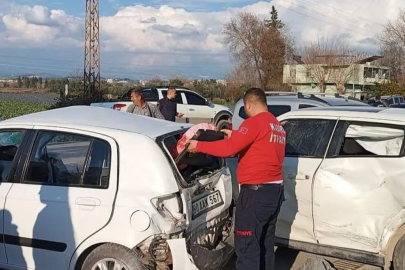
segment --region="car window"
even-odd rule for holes
[[[395,104],[399,104],[399,99],[400,98],[396,97],[394,98]]]
[[[7,181],[11,170],[12,164],[14,161],[17,151],[21,144],[23,139],[24,131],[0,131],[0,182]]]
[[[110,167],[111,151],[108,143],[104,141],[86,136],[55,132],[41,131],[38,134],[31,152],[24,182],[30,182],[53,185],[76,186],[107,187],[108,183]]]
[[[156,89],[144,89],[143,92],[143,94],[145,101],[150,102],[154,102],[159,100],[158,93]]]
[[[287,105],[268,105],[268,109],[270,113],[271,113],[276,117],[288,112],[291,111],[291,107]],[[239,116],[243,119],[247,119],[247,116],[244,109],[244,106],[242,106],[239,111]]]
[[[183,93],[183,91],[177,91],[177,96],[176,94],[175,100],[177,104],[183,104],[183,101],[181,93]],[[167,90],[162,90],[163,99],[164,98],[167,96]]]
[[[399,102],[400,103],[404,103],[404,99],[401,95],[399,98],[398,96]]]
[[[400,156],[404,138],[404,131],[402,127],[390,127],[377,124],[357,123],[351,123],[344,121],[340,121],[332,139],[330,148],[328,151],[328,157],[345,157],[349,156],[364,157],[376,156],[385,157],[391,157]]]
[[[326,151],[329,140],[334,128],[336,121],[332,120],[308,119],[292,119],[281,122],[282,124],[287,136],[286,149],[286,156],[315,157],[323,157]]]
[[[317,106],[306,104],[299,104],[299,109],[302,109],[315,107]]]
[[[187,101],[187,104],[192,105],[196,105],[201,106],[206,105],[206,100],[203,98],[193,93],[189,92],[185,92],[186,97]]]
[[[150,102],[158,101],[159,97],[158,98],[158,93],[156,89],[143,89],[143,95],[145,99],[145,101]],[[131,95],[132,89],[122,96],[120,100],[123,101],[131,101]]]
[[[389,103],[390,105],[395,104],[395,102],[394,98],[389,98]]]

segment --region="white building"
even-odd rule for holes
[[[359,61],[353,64],[334,66],[323,64],[306,64],[301,61],[300,58],[294,58],[299,64],[289,65],[284,65],[283,76],[283,82],[290,85],[294,91],[301,92],[320,92],[320,88],[318,86],[318,82],[314,74],[314,70],[320,71],[324,70],[326,75],[325,90],[326,93],[337,93],[337,88],[332,73],[325,70],[332,68],[336,74],[349,74],[349,78],[345,83],[345,93],[349,94],[353,94],[358,97],[363,97],[368,90],[376,83],[385,83],[389,82],[390,74],[390,70],[388,67],[373,65],[372,62],[380,58],[379,56],[373,56]],[[340,72],[339,69],[343,69]]]

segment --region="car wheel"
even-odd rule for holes
[[[228,129],[230,129],[230,125],[231,126],[229,121],[227,120],[222,120],[218,122],[217,125],[217,130]]]
[[[113,244],[105,244],[98,247],[91,252],[85,260],[81,270],[103,270],[107,269],[122,270],[147,270],[147,268],[137,260],[137,254],[133,251],[129,249],[119,245]]]
[[[405,236],[402,236],[395,246],[393,257],[392,264],[394,270],[405,270]]]

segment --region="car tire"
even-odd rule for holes
[[[89,255],[88,255],[83,264],[81,270],[103,270],[97,266],[96,268],[97,264],[102,263],[107,260],[116,263],[123,265],[122,269],[135,270],[148,270],[145,266],[137,260],[137,254],[133,251],[125,247],[115,244],[104,244],[94,249]]]
[[[219,131],[223,129],[231,129],[229,128],[231,123],[227,120],[222,120],[218,122],[217,125],[217,130],[219,130]]]
[[[402,236],[398,242],[397,243],[394,250],[393,258],[392,262],[393,270],[405,270],[405,236]]]

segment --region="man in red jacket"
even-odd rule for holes
[[[241,125],[237,131],[226,130],[227,139],[214,142],[199,142],[191,140],[188,148],[191,153],[200,152],[219,157],[229,157],[239,153],[239,161],[237,171],[237,176],[241,189],[236,207],[235,222],[235,250],[237,257],[236,270],[274,270],[274,249],[276,222],[284,196],[282,169],[285,152],[286,135],[284,129],[273,115],[268,112],[266,96],[263,90],[256,88],[251,88],[244,94],[244,108],[248,118]]]

